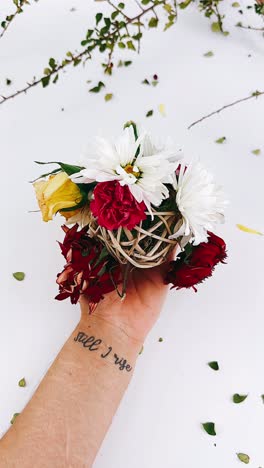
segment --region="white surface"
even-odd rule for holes
[[[252,101],[230,110],[188,131],[187,127],[193,120],[219,106],[263,87],[264,65],[263,59],[264,39],[258,33],[230,28],[231,34],[227,39],[212,33],[206,20],[193,10],[181,14],[177,26],[166,33],[151,32],[146,35],[141,56],[133,55],[134,65],[127,69],[119,69],[112,78],[102,77],[99,62],[67,71],[56,85],[43,90],[39,88],[0,107],[1,195],[1,253],[0,402],[0,431],[6,431],[13,413],[21,410],[79,318],[79,309],[66,302],[60,303],[52,300],[56,293],[55,276],[64,263],[54,240],[62,238],[58,222],[43,224],[38,213],[27,213],[36,208],[33,191],[28,181],[39,174],[39,167],[34,167],[33,160],[52,160],[77,161],[82,147],[90,136],[100,131],[106,135],[118,134],[124,122],[132,118],[161,136],[171,136],[184,147],[187,154],[198,156],[215,172],[218,180],[224,184],[232,204],[227,212],[227,223],[217,231],[227,240],[229,255],[228,265],[217,268],[214,278],[199,287],[199,292],[185,291],[171,293],[161,317],[148,338],[131,384],[95,463],[95,468],[234,468],[240,465],[235,453],[240,451],[250,454],[253,468],[264,467],[263,433],[264,429],[264,406],[259,395],[264,393],[263,237],[243,233],[236,228],[236,222],[264,231],[263,206],[263,172],[264,168],[263,121],[264,100]],[[59,57],[83,37],[95,11],[106,6],[78,0],[44,1],[27,8],[0,42],[1,79],[1,94],[17,89],[29,78],[42,70],[50,56]],[[114,92],[114,100],[105,104],[102,95],[89,94],[86,79],[101,80],[107,82],[107,92]],[[218,435],[214,438],[201,431],[200,422],[215,421]],[[142,85],[141,80],[155,73],[159,75],[160,83],[155,89]],[[230,398],[234,392],[250,394],[242,405],[234,405]],[[12,271],[26,271],[26,280],[20,284],[12,278]],[[205,364],[211,360],[219,360],[221,370],[215,373]],[[165,103],[167,116],[163,118],[156,109],[159,103]],[[24,375],[29,385],[24,389],[18,387],[17,381]],[[225,134],[227,143],[218,146],[213,141]],[[152,118],[145,119],[146,112],[153,108],[156,112]],[[202,57],[210,49],[216,54],[212,59]],[[12,87],[5,87],[5,77],[13,79]],[[261,147],[261,156],[252,155],[251,150]],[[234,10],[234,23],[242,18]],[[75,13],[68,12],[73,5],[78,9]],[[12,2],[1,0],[5,7]]]

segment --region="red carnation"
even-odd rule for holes
[[[196,291],[195,285],[204,281],[204,280],[212,275],[215,266],[220,262],[224,263],[227,256],[226,251],[226,244],[221,238],[210,232],[207,243],[202,243],[195,247],[189,246],[193,249],[189,254],[188,249],[181,253],[178,260],[170,262],[170,268],[165,279],[165,284],[173,283],[172,289],[173,288],[179,289],[192,287]]]
[[[146,215],[145,213],[146,207],[144,202],[138,203],[132,194],[128,186],[121,186],[119,182],[115,180],[106,182],[98,183],[95,188],[93,193],[95,198],[90,202],[90,207],[93,214],[97,219],[99,225],[104,227],[109,230],[118,229],[120,226],[125,227],[131,230],[142,220],[146,219]]]
[[[78,232],[78,224],[70,228],[62,225],[62,228],[66,234],[63,243],[60,243],[61,251],[67,262],[62,272],[57,275],[57,283],[59,286],[59,293],[55,299],[62,300],[70,297],[72,303],[76,305],[81,294],[87,295],[92,303],[97,303],[103,298],[105,294],[115,289],[114,284],[119,284],[121,272],[119,264],[107,253],[103,254],[103,245],[95,239],[90,238],[87,234],[87,226]]]

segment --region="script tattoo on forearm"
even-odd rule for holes
[[[112,347],[110,346],[105,350],[105,346],[102,339],[98,339],[91,335],[90,336],[83,332],[78,332],[77,336],[74,339],[74,341],[80,343],[83,347],[92,352],[100,352],[100,357],[103,359],[112,359],[113,364],[121,371],[125,371],[130,372],[133,367],[128,364],[127,360],[122,357],[120,357],[114,352]]]

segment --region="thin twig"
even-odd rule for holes
[[[254,98],[258,98],[259,96],[264,95],[264,91],[256,91],[249,96],[239,99],[229,104],[225,105],[218,109],[206,115],[195,121],[190,125],[189,124],[188,129],[191,129],[192,127],[213,116],[220,113],[221,112],[226,109],[234,106],[243,102],[250,100]]]
[[[257,27],[253,27],[249,25],[247,26],[241,25],[243,24],[239,24],[236,26],[242,29],[252,30],[256,31],[260,31],[264,32],[264,28],[263,27],[261,28]]]

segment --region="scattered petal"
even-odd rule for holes
[[[244,232],[252,234],[254,234],[258,235],[263,236],[263,233],[262,233],[258,231],[245,226],[241,224],[236,224],[237,228]]]
[[[18,385],[20,387],[26,387],[26,382],[25,378],[23,378],[19,380]]]
[[[205,431],[208,434],[212,436],[216,436],[215,427],[215,423],[211,422],[205,422],[207,423],[202,423],[202,426]]]
[[[246,395],[234,394],[232,398],[234,403],[238,404],[243,402],[248,396],[249,395]]]
[[[158,109],[161,115],[164,117],[166,116],[165,105],[163,104],[159,104]]]
[[[10,422],[10,424],[14,424],[15,420],[20,413],[14,413],[14,414]]]
[[[215,143],[219,144],[223,144],[226,140],[226,137],[224,136],[222,137],[221,137],[216,140],[215,139]]]
[[[237,456],[240,461],[246,464],[249,464],[250,460],[250,458],[247,454],[241,453],[237,453]]]
[[[208,365],[210,368],[216,371],[220,370],[219,369],[219,365],[217,361],[211,361],[213,362],[209,362]]]
[[[23,272],[15,272],[14,271],[13,276],[17,281],[23,281],[25,277],[25,273]]]

